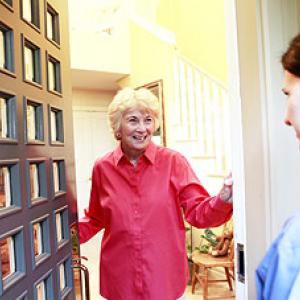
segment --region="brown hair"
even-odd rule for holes
[[[292,39],[286,52],[282,55],[281,60],[281,61],[283,68],[292,74],[298,77],[300,77],[300,34],[297,35],[297,36]]]

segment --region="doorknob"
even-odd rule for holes
[[[78,269],[82,271],[84,275],[84,284],[85,300],[90,300],[90,290],[89,277],[89,273],[88,269],[82,262],[82,260],[89,260],[84,256],[79,256],[77,257],[73,257],[72,260],[72,268],[74,269]]]

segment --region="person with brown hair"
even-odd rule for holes
[[[257,300],[296,300],[300,299],[300,214],[298,213],[286,222],[282,230],[269,249],[263,260],[258,267],[256,271]],[[281,62],[284,70],[284,86],[282,90],[287,97],[287,108],[285,120],[285,124],[293,127],[300,146],[300,33],[291,42],[287,50],[282,56]]]

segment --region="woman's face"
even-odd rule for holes
[[[151,140],[153,134],[155,130],[155,124],[154,117],[148,112],[141,110],[136,109],[132,109],[125,112],[122,116],[120,129],[118,132],[121,142],[122,150],[130,159],[134,159],[139,157],[145,150],[149,144]]]
[[[288,126],[292,126],[295,129],[296,135],[300,143],[300,78],[294,75],[287,71],[285,71],[284,84],[283,92],[287,95],[288,99],[287,100],[287,109],[286,113],[285,122]]]

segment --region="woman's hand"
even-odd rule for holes
[[[232,203],[232,191],[233,181],[231,171],[230,174],[226,177],[224,179],[224,183],[222,188],[219,194],[220,199],[228,203]]]

